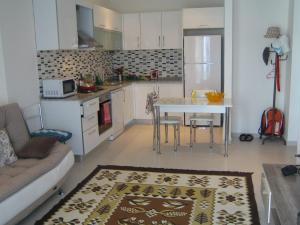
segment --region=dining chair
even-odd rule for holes
[[[160,118],[160,124],[166,126],[166,128],[170,125],[172,125],[174,129],[174,151],[177,151],[177,148],[180,144],[180,126],[182,122],[181,117],[173,116],[166,116]],[[153,129],[153,150],[155,150],[156,142],[156,129],[160,129],[156,124],[156,114],[154,106],[158,99],[158,94],[154,92],[152,92],[147,95],[146,112],[147,113],[152,115]],[[168,141],[168,129],[166,129],[165,130],[165,136],[166,144]]]
[[[210,113],[195,113],[189,118],[190,124],[190,146],[191,150],[193,147],[193,143],[196,143],[196,136],[197,122],[207,122],[210,128],[210,148],[214,147],[213,146],[214,140],[214,135],[213,131],[214,123],[213,125],[214,119],[214,114]],[[193,90],[192,95],[192,97],[201,98],[202,98],[206,97],[204,93],[208,92],[212,90]]]

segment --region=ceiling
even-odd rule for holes
[[[110,8],[119,12],[124,13],[138,12],[151,11],[161,11],[176,10],[184,8],[208,7],[216,7],[224,5],[224,0],[88,0],[93,3],[101,5],[105,7]]]

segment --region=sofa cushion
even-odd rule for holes
[[[5,167],[3,166],[8,165],[14,162],[18,159],[11,144],[7,133],[5,129],[0,130],[0,167]]]
[[[8,133],[11,142],[16,153],[29,141],[30,137],[29,133],[27,129],[26,124],[23,118],[22,113],[18,105],[19,104],[14,103],[8,105],[0,106],[0,129],[1,129],[5,128]]]
[[[43,159],[19,159],[14,163],[6,167],[0,168],[0,202],[2,201],[25,186],[41,176],[46,173],[55,168],[64,158],[68,153],[70,151],[70,147],[64,144],[57,142],[53,148],[49,156]]]
[[[33,158],[42,159],[48,156],[50,153],[54,145],[57,141],[57,139],[52,137],[34,137],[29,140],[29,141],[17,154],[18,157],[21,158]]]

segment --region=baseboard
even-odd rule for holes
[[[154,120],[148,119],[135,119],[131,122],[134,124],[152,124],[153,122],[152,121]]]
[[[240,138],[238,137],[242,134],[246,134],[244,133],[232,133],[232,137],[236,138]],[[260,137],[259,134],[255,133],[256,134],[250,133],[246,133],[249,134],[253,135],[254,138],[259,138]]]
[[[297,146],[297,141],[287,141],[287,146]]]

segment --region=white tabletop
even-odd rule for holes
[[[187,97],[185,98],[160,98],[157,103],[154,104],[154,106],[159,106],[161,112],[193,112],[220,113],[225,113],[225,108],[231,108],[232,106],[232,100],[226,97],[223,101],[219,102],[210,102],[205,98],[195,98]]]

